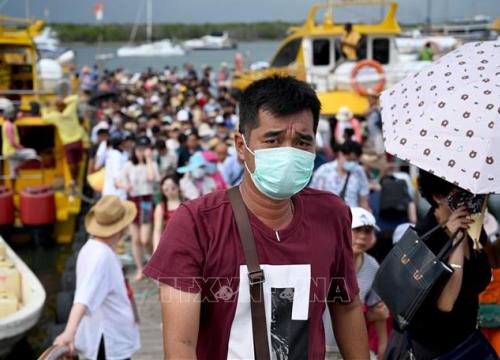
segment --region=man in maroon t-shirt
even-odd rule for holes
[[[360,305],[351,245],[351,217],[349,209],[337,196],[330,193],[305,188],[312,174],[315,148],[315,134],[319,118],[320,104],[313,90],[306,84],[290,77],[272,77],[255,82],[246,89],[241,98],[239,133],[235,134],[237,153],[247,168],[239,189],[247,209],[260,263],[265,275],[264,294],[269,344],[273,359],[325,359],[325,343],[322,316],[327,304],[332,315],[333,327],[340,351],[346,359],[365,359],[369,357],[365,324]],[[143,273],[160,281],[165,358],[232,359],[254,359],[249,287],[245,258],[232,208],[225,191],[220,191],[183,204],[177,211],[163,235],[159,246]]]

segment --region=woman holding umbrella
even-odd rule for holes
[[[445,245],[452,234],[462,229],[461,235],[466,237],[449,257],[448,264],[453,269],[453,273],[444,284],[440,284],[431,292],[415,315],[408,329],[403,332],[396,328],[392,332],[384,359],[402,359],[409,358],[409,347],[417,359],[434,359],[455,349],[476,331],[477,315],[479,307],[478,296],[487,286],[491,277],[491,271],[487,256],[483,250],[478,251],[474,250],[472,241],[466,233],[473,221],[469,217],[469,212],[467,208],[461,207],[453,211],[449,208],[455,198],[464,191],[450,183],[425,171],[420,171],[419,186],[421,194],[431,205],[427,215],[416,224],[416,230],[419,235],[426,233],[437,225],[447,220],[446,226],[434,232],[430,237],[425,240],[426,244],[434,253],[438,253]],[[486,243],[486,237],[483,232],[480,239],[481,243]],[[455,241],[461,239],[457,237]]]
[[[449,352],[468,350],[475,354],[460,359],[497,359],[492,349],[476,329],[478,306],[478,295],[487,285],[491,276],[491,270],[482,245],[487,240],[481,228],[485,197],[471,195],[500,193],[500,109],[498,101],[500,95],[498,61],[493,61],[500,56],[500,43],[492,41],[468,43],[442,57],[425,68],[383,92],[381,98],[384,144],[387,152],[429,172],[421,171],[419,182],[421,194],[431,203],[431,210],[415,227],[420,236],[435,225],[445,223],[445,227],[432,233],[424,242],[435,254],[440,251],[452,233],[459,232],[454,242],[462,240],[446,262],[453,273],[432,288],[410,322],[407,331],[402,332],[397,329],[392,333],[385,359],[400,359],[409,358],[411,349],[416,359],[456,359],[457,355]],[[485,350],[479,356],[477,350]]]

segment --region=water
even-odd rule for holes
[[[8,355],[6,360],[31,359],[35,359],[49,345],[47,337],[47,333],[50,325],[54,323],[55,319],[56,298],[57,294],[61,289],[60,282],[60,278],[64,268],[65,262],[72,252],[71,246],[66,245],[62,245],[45,248],[35,246],[31,244],[24,244],[22,245],[12,245],[15,251],[35,274],[43,285],[47,296],[44,308],[40,320],[36,326],[27,332],[26,336],[16,345],[10,355]]]
[[[103,61],[104,67],[109,69],[124,68],[131,72],[136,72],[143,71],[150,67],[156,70],[161,70],[168,65],[171,67],[176,66],[180,69],[184,63],[189,62],[193,64],[198,70],[207,65],[217,70],[222,62],[227,62],[231,67],[234,63],[234,58],[237,53],[241,53],[244,58],[244,65],[246,66],[258,61],[269,61],[279,45],[279,41],[259,41],[255,42],[240,42],[237,49],[219,50],[207,50],[191,51],[182,56],[152,57],[129,57],[121,58],[116,56],[116,51],[119,47],[125,45],[120,43],[106,43],[99,46],[95,44],[66,44],[65,46],[76,50],[76,63],[79,69],[85,65],[93,65],[96,61],[96,54],[113,54],[114,58]]]

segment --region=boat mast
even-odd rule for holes
[[[427,27],[427,31],[430,32],[431,30],[432,23],[431,18],[431,0],[427,0],[427,16],[426,21]]]
[[[30,0],[26,0],[25,2],[26,14],[26,18],[30,18],[31,14],[30,7]]]
[[[147,3],[147,42],[151,42],[152,40],[152,0],[148,0]]]

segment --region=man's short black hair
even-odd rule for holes
[[[117,135],[113,135],[109,140],[109,147],[110,145],[113,149],[120,150],[119,148],[122,144],[124,141],[124,140],[121,136]]]
[[[339,146],[339,151],[345,155],[351,154],[355,154],[359,158],[362,154],[362,146],[360,143],[350,140],[346,140],[343,144]]]
[[[259,120],[258,118],[259,110],[264,110],[269,112],[274,116],[280,117],[295,114],[308,109],[311,110],[313,117],[313,127],[315,133],[318,125],[321,106],[320,102],[316,95],[315,91],[306,83],[289,76],[272,76],[255,82],[248,87],[242,94],[240,105],[240,109],[239,132],[249,139],[251,131],[259,126]]]
[[[348,22],[349,23],[345,23],[344,27],[345,31],[349,32],[351,31],[353,26],[352,27],[352,23]]]
[[[155,149],[159,150],[163,150],[166,149],[166,142],[163,140],[157,140],[155,143]]]
[[[109,130],[106,128],[99,128],[97,132],[97,136],[108,135],[109,135]]]

